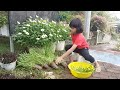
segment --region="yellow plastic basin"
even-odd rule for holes
[[[92,74],[94,71],[94,67],[92,64],[85,62],[73,62],[69,64],[68,67],[69,68],[72,75],[78,78],[89,78]],[[91,67],[93,70],[93,71],[89,72],[80,72],[76,71],[76,67],[77,69],[79,67],[86,68]],[[74,69],[72,68],[73,66],[74,68]]]

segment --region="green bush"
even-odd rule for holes
[[[14,39],[16,42],[17,43],[23,46],[43,46],[49,43],[50,42],[55,42],[62,39],[63,40],[67,39],[68,35],[68,31],[69,31],[67,26],[64,26],[64,24],[58,23],[57,23],[54,21],[44,20],[43,19],[38,17],[37,15],[35,19],[32,19],[32,17],[27,20],[27,21],[20,24],[18,21],[18,25],[16,27],[16,33],[13,35]]]
[[[4,25],[6,25],[8,21],[8,19],[7,12],[3,11],[0,11],[0,28]]]
[[[68,23],[73,19],[73,17],[72,12],[68,11],[60,11],[59,14],[59,19],[60,21],[64,21]]]

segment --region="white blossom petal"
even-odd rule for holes
[[[36,15],[36,19],[37,18],[40,16]]]
[[[31,26],[28,24],[26,24],[26,26]]]
[[[45,29],[41,29],[42,33]]]
[[[23,32],[26,32],[26,30],[23,30]]]
[[[17,20],[17,24],[20,24],[19,20],[18,22]]]
[[[40,38],[36,38],[36,40],[40,40]]]
[[[21,35],[23,33],[18,33],[18,35]]]

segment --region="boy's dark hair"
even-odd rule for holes
[[[72,20],[69,25],[71,28],[76,28],[77,29],[76,33],[82,33],[83,31],[83,26],[81,20],[78,18],[76,18]]]

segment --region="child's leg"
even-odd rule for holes
[[[65,48],[66,51],[70,49],[72,46],[73,45],[66,45]],[[69,58],[70,62],[76,61],[76,59],[75,61],[70,53]],[[77,50],[73,51],[76,52],[76,51]]]
[[[101,70],[100,66],[96,60],[95,62],[95,60],[89,53],[88,49],[80,49],[79,52],[79,54],[83,56],[85,59],[86,60],[90,61],[95,67],[96,68],[96,72],[100,72]]]

